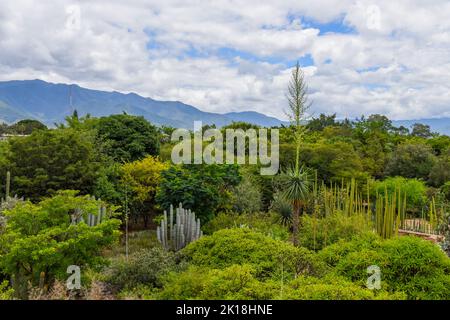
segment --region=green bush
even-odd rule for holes
[[[287,240],[289,236],[289,232],[288,228],[277,223],[276,215],[275,217],[274,214],[258,212],[260,213],[246,213],[242,214],[230,213],[220,213],[206,224],[202,229],[207,234],[211,234],[219,230],[240,227],[246,227],[262,233],[275,239],[282,240]]]
[[[14,290],[10,287],[9,286],[8,281],[2,281],[4,282],[0,282],[0,300],[12,300],[14,296]]]
[[[441,190],[447,200],[450,201],[450,181],[446,182],[441,188]]]
[[[84,221],[87,221],[87,214],[97,215],[102,202],[98,200],[94,200],[89,196],[77,196],[77,191],[59,191],[54,197],[46,199],[36,204],[26,201],[20,202],[12,209],[4,212],[7,219],[7,224],[0,234],[0,268],[3,273],[15,279],[13,285],[16,294],[22,298],[27,296],[26,288],[28,284],[36,285],[43,280],[46,285],[50,283],[55,279],[67,279],[67,267],[71,265],[77,265],[81,267],[98,267],[103,265],[107,262],[101,254],[104,249],[116,243],[120,234],[119,228],[120,221],[110,217],[114,215],[114,207],[108,211],[109,218],[94,226],[89,226],[85,223],[71,223],[71,216],[77,209],[84,214]],[[41,272],[45,272],[45,278],[41,279]]]
[[[382,239],[376,234],[372,232],[370,232],[354,237],[351,241],[341,240],[334,244],[326,247],[324,249],[317,253],[318,259],[324,262],[328,267],[333,268],[338,264],[341,259],[342,259],[350,253],[354,252],[358,252],[363,250],[378,249],[381,245]]]
[[[405,292],[409,299],[450,299],[450,274],[450,259],[435,244],[417,237],[404,236],[383,241],[378,240],[356,239],[346,243],[341,242],[324,249],[319,255],[329,266],[334,267],[332,272],[358,284],[362,285],[367,281],[368,275],[366,271],[368,266],[375,265],[380,266],[382,287],[391,292]]]
[[[319,250],[331,244],[336,243],[339,239],[349,240],[353,238],[354,236],[369,232],[372,230],[371,224],[367,220],[365,216],[356,214],[349,216],[340,212],[336,212],[321,218],[316,218],[309,215],[301,216],[299,236],[300,245],[311,250]]]
[[[341,277],[329,276],[320,279],[318,278],[301,276],[294,280],[289,284],[289,288],[283,296],[282,299],[307,300],[390,300],[401,300],[406,298],[406,294],[398,293],[391,294],[385,291],[372,290],[364,288]]]
[[[172,300],[191,299],[220,300],[239,300],[270,299],[274,297],[278,292],[277,284],[271,281],[265,282],[259,281],[255,276],[255,271],[253,267],[249,265],[231,265],[223,270],[193,267],[181,273],[171,273],[166,279],[163,290],[154,296],[159,299],[168,299]]]
[[[233,208],[236,212],[243,213],[249,213],[260,212],[262,205],[262,195],[259,187],[257,183],[253,177],[248,174],[243,175],[243,180],[237,186],[232,189],[233,199]]]
[[[123,257],[113,262],[113,263],[107,272],[107,281],[121,289],[127,289],[134,288],[140,285],[155,287],[161,286],[161,277],[175,268],[176,264],[174,254],[163,249],[163,248],[159,246],[148,249],[143,249],[130,255],[128,261]]]
[[[386,192],[386,188],[389,195],[393,194],[397,190],[401,189],[402,194],[406,193],[407,204],[407,208],[409,209],[413,208],[420,211],[423,206],[427,204],[427,195],[426,197],[427,188],[424,182],[417,179],[409,179],[402,177],[393,177],[385,179],[384,181],[375,181],[372,187],[372,197],[377,193],[384,196]]]
[[[259,278],[271,277],[281,270],[291,275],[316,273],[321,271],[320,265],[316,261],[314,253],[304,248],[297,248],[286,242],[276,240],[247,228],[221,229],[210,236],[205,236],[185,248],[184,253],[193,265],[214,268],[225,268],[234,264],[250,264],[255,268],[256,274]]]
[[[222,270],[197,267],[192,267],[181,273],[172,273],[165,278],[164,289],[148,298],[177,300],[182,299],[241,300],[270,299],[301,300],[361,300],[384,299],[405,299],[406,295],[399,293],[390,294],[385,291],[376,291],[361,287],[341,277],[335,276],[328,276],[324,278],[317,278],[309,276],[300,276],[291,281],[284,281],[269,279],[263,282],[255,276],[255,269],[247,264],[242,265],[232,265]]]

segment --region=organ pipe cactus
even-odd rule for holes
[[[74,213],[71,216],[71,218],[72,224],[76,224],[84,221],[88,226],[92,227],[96,226],[100,224],[108,218],[107,211],[106,207],[102,205],[99,205],[97,214],[88,213],[85,217],[86,217],[86,221],[85,221],[84,214],[80,209],[76,209]]]
[[[202,236],[202,232],[200,228],[200,220],[196,218],[195,213],[190,210],[183,208],[181,202],[175,212],[173,207],[171,204],[169,211],[169,216],[165,210],[164,213],[164,217],[157,229],[157,236],[158,240],[166,250],[172,250],[177,251],[183,248],[188,244],[198,239]]]

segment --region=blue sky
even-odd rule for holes
[[[9,0],[0,2],[0,80],[37,78],[53,82],[75,83],[94,89],[133,92],[156,99],[184,101],[205,111],[220,112],[252,110],[283,118],[287,105],[285,94],[292,66],[300,60],[310,91],[311,115],[338,113],[337,117],[356,117],[380,112],[394,119],[414,119],[450,116],[450,2],[443,0],[421,1],[417,0],[379,1],[360,0],[272,1],[241,0],[191,1],[172,0],[156,1],[44,0],[37,7],[32,0]]]

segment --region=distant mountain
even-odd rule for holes
[[[442,134],[449,135],[450,137],[450,118],[439,118],[437,119],[431,119],[409,120],[401,120],[393,121],[393,125],[397,127],[402,126],[403,126],[410,129],[415,123],[419,123],[430,126],[432,132],[436,132]]]
[[[141,115],[153,123],[159,125],[169,125],[175,127],[192,128],[194,121],[201,121],[205,124],[215,124],[220,127],[235,121],[242,121],[267,127],[276,126],[287,123],[254,111],[232,112],[223,114],[204,112],[190,105],[175,101],[159,101],[143,97],[134,93],[125,94],[117,92],[109,92],[87,89],[74,84],[54,84],[39,80],[19,80],[15,81],[0,82],[0,122],[12,123],[22,119],[36,119],[50,126],[63,122],[65,117],[71,115],[75,108],[80,115],[90,114],[95,117],[126,112],[135,115]],[[407,120],[392,121],[395,126],[402,125],[409,128],[415,123],[421,123],[430,125],[432,131],[450,135],[450,118],[443,118],[439,119]]]
[[[57,84],[50,83],[39,80],[25,80],[23,81],[14,81],[0,82],[0,122],[12,123],[25,118],[34,118],[50,126],[56,123],[63,122],[65,117],[73,113],[73,109],[77,110],[79,115],[91,114],[93,116],[103,116],[125,112],[134,115],[141,115],[153,123],[159,125],[168,125],[176,127],[192,128],[194,121],[201,121],[205,124],[215,124],[220,127],[235,121],[244,121],[263,126],[274,126],[282,124],[281,120],[255,112],[237,112],[222,114],[204,112],[192,106],[177,101],[159,101],[143,97],[133,93],[127,94],[94,90],[83,88],[77,85]]]

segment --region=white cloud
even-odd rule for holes
[[[384,113],[391,117],[404,119],[450,115],[450,3],[444,0],[420,1],[321,0],[307,3],[293,0],[270,2],[236,0],[198,1],[153,1],[47,0],[38,2],[27,0],[8,0],[0,2],[0,80],[41,78],[48,81],[77,83],[92,88],[128,92],[132,91],[157,99],[183,101],[207,111],[221,112],[245,110],[254,110],[281,117],[286,106],[285,92],[291,62],[308,54],[314,59],[314,66],[305,69],[314,104],[312,110],[315,114],[336,112],[341,117],[354,117],[363,114]],[[355,32],[343,34],[336,32],[320,33],[320,24],[326,24],[340,19]],[[317,22],[318,27],[306,27],[303,23],[304,17]]]

